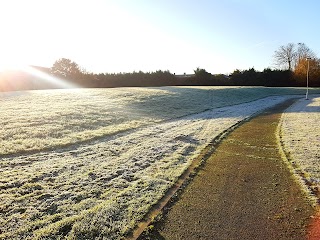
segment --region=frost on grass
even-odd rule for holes
[[[148,211],[166,192],[189,165],[194,157],[216,136],[233,125],[259,111],[288,99],[288,95],[282,97],[270,97],[239,105],[219,108],[173,120],[147,126],[128,132],[123,132],[111,137],[51,151],[13,156],[2,156],[0,163],[0,239],[122,239]]]
[[[320,186],[320,125],[319,127],[320,119],[320,95],[312,95],[309,100],[301,99],[287,110],[283,116],[282,123],[282,140],[286,151],[290,154],[290,158],[299,169],[305,176],[310,183]]]
[[[7,154],[55,148],[115,134],[120,132],[199,112],[209,109],[248,102],[272,95],[294,94],[301,93],[301,89],[291,88],[259,88],[249,87],[245,88],[233,87],[162,87],[160,88],[132,88],[98,89],[54,90],[28,91],[22,92],[0,93],[0,120],[1,124],[0,131],[0,155]]]

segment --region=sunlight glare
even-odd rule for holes
[[[50,84],[54,85],[55,87],[64,88],[78,88],[79,86],[66,80],[50,75],[35,68],[30,66],[26,66],[22,68],[22,70],[36,77],[40,78],[39,82],[40,81],[43,81]]]

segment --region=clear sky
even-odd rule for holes
[[[236,69],[244,70],[253,67],[259,71],[272,66],[272,54],[282,44],[303,42],[320,57],[320,33],[319,29],[320,19],[320,1],[316,0],[161,0],[21,0],[0,0],[0,67],[27,64],[50,67],[59,58],[69,58],[91,72],[121,72],[167,70],[177,74],[190,73],[199,66],[212,73],[229,73]]]

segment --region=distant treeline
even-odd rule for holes
[[[278,87],[297,87],[306,86],[307,74],[309,81],[309,87],[320,87],[320,60],[316,55],[306,44],[302,43],[295,44],[291,43],[281,46],[275,51],[274,58],[276,64],[280,69],[273,70],[268,68],[261,71],[257,71],[253,68],[246,70],[236,70],[232,73],[227,75],[221,74],[211,74],[204,69],[198,68],[191,74],[177,75],[173,74],[168,71],[142,72],[122,73],[90,73],[83,69],[76,63],[69,59],[63,58],[56,60],[51,68],[32,66],[23,70],[0,72],[0,91],[7,91],[37,89],[44,89],[74,87],[99,88],[130,87],[147,87],[170,86],[255,86]]]
[[[86,87],[114,87],[149,86],[259,86],[276,87],[305,86],[305,79],[300,79],[294,76],[293,72],[286,70],[276,70],[266,69],[262,72],[256,71],[252,68],[251,69],[242,71],[236,70],[229,75],[219,74],[214,75],[207,72],[203,69],[197,69],[194,74],[186,75],[176,75],[167,71],[147,72],[149,73],[140,72],[113,74],[95,74],[89,75],[81,81],[77,83]],[[315,81],[310,78],[310,86],[320,86],[320,81]]]
[[[52,73],[51,69],[37,67],[33,67],[49,76],[58,77],[79,87],[94,88],[134,87],[178,86],[255,86],[278,87],[287,87],[306,86],[306,78],[295,75],[291,70],[276,70],[266,69],[261,72],[252,68],[248,70],[236,70],[232,73],[228,75],[219,74],[214,76],[203,69],[195,69],[194,74],[186,75],[177,75],[173,74],[168,71],[144,72],[122,73],[112,74],[106,73],[94,74],[81,71],[67,75],[60,75]],[[15,72],[0,73],[0,91],[26,90],[35,89],[40,89],[63,88],[59,84],[45,80],[43,76],[35,75],[30,72],[15,71]],[[310,75],[309,82],[309,87],[320,87],[320,79]]]

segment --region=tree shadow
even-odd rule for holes
[[[305,88],[286,88],[274,87],[270,88],[262,87],[164,87],[160,88],[148,88],[151,89],[163,90],[163,94],[159,94],[137,101],[132,101],[125,106],[134,113],[143,116],[147,116],[159,121],[177,118],[206,111],[207,110],[225,107],[249,102],[270,96],[299,95],[298,97],[304,98],[305,92]],[[310,94],[320,94],[320,88],[316,88],[314,89],[310,89]],[[319,111],[315,107],[312,111]]]

